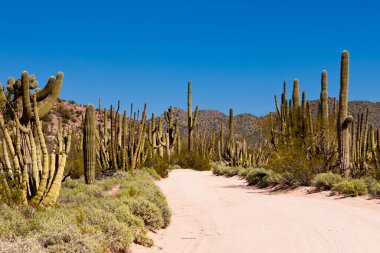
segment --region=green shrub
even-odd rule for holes
[[[253,169],[251,168],[241,168],[238,173],[238,176],[242,178],[245,178],[248,173]]]
[[[375,197],[380,197],[380,182],[376,182],[376,183],[371,184],[368,190],[370,194],[371,195]]]
[[[60,105],[56,108],[57,115],[59,116],[63,119],[70,120],[72,114],[72,110],[67,109]]]
[[[220,164],[217,164],[213,165],[212,169],[212,173],[215,175],[219,176],[227,174],[226,173],[226,169],[227,171],[228,167]]]
[[[148,159],[144,165],[145,167],[149,167],[154,168],[154,169],[161,178],[165,178],[168,177],[169,173],[169,170],[170,166],[169,162],[166,158],[162,158],[158,156],[155,156],[155,157]]]
[[[208,159],[203,157],[196,152],[192,152],[184,151],[179,154],[174,154],[172,155],[170,163],[173,165],[178,165],[186,169],[193,169],[199,171],[206,171],[211,169],[211,165],[209,160]]]
[[[332,173],[333,172],[329,172],[327,173],[323,173],[317,174],[313,180],[312,181],[312,185],[316,187],[319,190],[330,190],[335,185],[343,181],[343,179],[340,175]]]
[[[362,195],[366,195],[368,192],[367,186],[364,180],[358,179],[354,179],[347,181],[343,181],[335,185],[332,189],[334,191],[344,195],[353,197]]]
[[[263,178],[262,183],[263,187],[272,186],[279,184],[285,183],[284,182],[284,178],[282,174],[274,173],[276,172],[273,172],[269,173],[269,176]]]
[[[240,172],[244,170],[245,171],[246,169],[242,167],[229,167],[224,165],[218,164],[213,164],[212,169],[213,174],[219,176],[223,176],[230,177],[237,176],[239,173]]]
[[[158,229],[162,227],[164,227],[164,223],[161,210],[154,204],[142,198],[138,198],[134,199],[133,198],[127,203],[131,211],[135,216],[139,217],[144,221],[145,225],[149,227],[154,229]]]
[[[271,170],[260,168],[255,168],[253,169],[249,169],[247,174],[245,178],[247,181],[249,186],[250,185],[254,185],[260,188],[263,188],[276,185],[284,182],[283,177],[281,174],[276,173]]]
[[[367,185],[369,194],[374,197],[380,197],[380,182],[371,177],[367,177],[365,178],[364,178],[366,185]]]
[[[143,169],[155,180],[160,180],[161,178],[160,176],[154,168],[150,167],[146,168]]]
[[[89,253],[112,252],[128,252],[129,245],[133,242],[152,247],[153,241],[146,235],[149,228],[155,228],[166,227],[170,221],[170,211],[164,196],[147,173],[139,170],[134,173],[117,173],[111,178],[97,181],[95,185],[85,185],[82,179],[78,180],[67,179],[62,185],[61,193],[58,206],[38,212],[34,208],[21,206],[15,209],[0,203],[0,246],[1,252],[12,252],[16,253],[27,252],[70,252]],[[111,189],[117,189],[117,193],[112,195],[103,193]]]
[[[241,167],[229,167],[225,172],[224,176],[229,177],[237,176],[239,172],[240,168]]]
[[[285,180],[290,185],[302,185],[307,186],[311,185],[311,182],[315,175],[321,172],[320,170],[323,166],[324,161],[322,157],[317,156],[312,159],[308,159],[307,155],[305,151],[299,147],[300,143],[294,143],[293,146],[280,146],[277,152],[272,152],[268,160],[268,164],[266,168],[283,175]]]
[[[267,177],[270,175],[271,171],[261,168],[255,168],[251,170],[250,171],[246,176],[246,178],[245,178],[248,183],[248,185],[258,185],[262,182],[263,178]],[[263,187],[265,187],[264,185]]]

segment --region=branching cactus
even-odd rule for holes
[[[32,96],[36,96],[37,103],[39,101],[38,110],[38,114],[41,119],[45,117],[51,110],[59,95],[62,85],[64,76],[62,72],[58,72],[57,77],[51,77],[46,85],[43,89],[34,91],[33,94],[29,92],[37,87],[38,83],[35,79],[34,75],[29,76],[28,72],[24,71],[20,79],[15,80],[14,78],[10,77],[8,80],[8,84],[7,89],[12,99],[11,103],[17,103],[19,100],[22,105],[22,116],[20,120],[20,123],[25,126],[29,123],[32,118],[32,107],[31,103],[32,99]],[[3,92],[1,89],[0,94],[0,102],[4,100]]]
[[[172,106],[171,105],[167,112],[166,110],[164,113],[164,115],[167,125],[167,134],[168,132],[170,150],[174,149],[174,145],[177,140],[177,136],[176,136],[178,132],[177,130],[178,126],[178,122],[175,120],[174,119]]]
[[[83,131],[83,135],[84,139],[83,146],[84,170],[85,180],[86,184],[91,184],[95,183],[96,159],[96,133],[95,114],[95,110],[93,104],[89,104],[86,109],[85,120]]]
[[[30,205],[42,208],[54,205],[58,199],[67,155],[70,151],[71,140],[70,133],[63,131],[60,126],[57,136],[57,146],[49,155],[39,115],[39,110],[37,102],[37,97],[34,93],[32,96],[32,117],[21,134],[21,128],[18,123],[10,121],[7,126],[2,113],[0,113],[0,128],[5,139],[3,141],[3,156],[7,158],[9,149],[12,158],[13,164],[8,161],[6,163],[7,170],[13,171],[7,175],[15,180],[16,184],[12,185],[13,191],[18,189],[22,191],[22,203],[25,205]],[[11,132],[8,129],[9,125],[16,125]],[[20,145],[22,138],[26,145]]]

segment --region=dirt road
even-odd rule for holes
[[[166,229],[150,235],[155,239],[156,246],[149,249],[138,246],[131,247],[133,252],[153,253],[157,252],[168,253],[243,253],[288,252],[292,253],[301,252],[331,252],[335,253],[362,252],[380,252],[380,200],[367,200],[363,198],[353,198],[327,197],[326,193],[306,194],[302,189],[289,192],[272,193],[267,190],[260,190],[244,186],[245,182],[236,178],[215,177],[209,172],[198,172],[191,170],[176,170],[171,172],[170,177],[158,183],[167,198],[173,214],[170,226]]]

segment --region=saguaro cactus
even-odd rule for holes
[[[84,170],[85,180],[86,184],[93,184],[95,181],[96,159],[96,133],[95,114],[95,110],[93,104],[89,104],[86,109],[83,139],[84,137],[83,148],[84,166]]]
[[[327,72],[323,69],[321,76],[321,92],[320,96],[321,104],[321,112],[322,116],[321,119],[321,127],[322,133],[324,140],[324,149],[328,148],[328,144],[329,126],[328,105],[328,91]]]
[[[293,107],[295,110],[296,112],[299,109],[300,105],[300,91],[299,80],[297,79],[295,79],[293,85],[293,92],[292,97],[293,103]]]
[[[350,174],[350,136],[349,127],[353,120],[352,116],[348,114],[348,98],[349,76],[349,52],[345,50],[342,54],[341,59],[340,89],[339,102],[339,113],[337,125],[338,141],[338,149],[340,165],[340,169],[342,174],[345,178],[348,178]]]
[[[197,105],[193,116],[192,107],[192,100],[191,85],[191,81],[188,81],[188,125],[188,149],[191,153],[194,149],[194,140],[193,135],[194,127],[196,126],[198,117],[198,105]]]
[[[233,108],[230,108],[229,117],[229,144],[233,146],[235,141],[234,140],[234,112]]]

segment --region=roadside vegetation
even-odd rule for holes
[[[116,173],[113,177],[98,181],[92,185],[85,185],[83,178],[77,180],[67,179],[63,184],[58,206],[42,211],[29,206],[11,207],[0,203],[0,246],[1,252],[17,253],[26,252],[36,253],[41,252],[81,252],[86,253],[95,252],[128,252],[128,247],[132,242],[146,246],[152,246],[154,242],[146,235],[148,230],[155,230],[166,227],[170,221],[170,212],[165,198],[153,181],[148,172],[143,170],[132,173]],[[155,171],[148,169],[156,177]]]
[[[314,186],[318,190],[329,190],[347,196],[356,196],[369,194],[374,197],[379,197],[380,171],[380,130],[369,124],[370,112],[366,111],[360,112],[356,115],[351,115],[348,111],[348,95],[349,55],[348,51],[343,51],[341,59],[341,79],[339,99],[328,99],[328,80],[326,71],[322,71],[321,78],[321,91],[316,112],[312,112],[311,102],[307,100],[305,90],[301,93],[299,80],[294,80],[291,98],[287,98],[287,86],[285,81],[280,99],[275,96],[276,113],[271,113],[262,121],[263,141],[254,147],[248,147],[245,140],[235,140],[234,134],[233,110],[230,111],[229,133],[227,139],[219,138],[218,147],[225,147],[219,150],[219,159],[213,167],[213,174],[229,177],[237,175],[246,179],[248,185],[253,185],[260,188],[278,185],[290,187],[303,186]],[[222,130],[220,136],[224,136]]]
[[[349,52],[343,51],[341,59],[341,78],[339,99],[329,99],[327,72],[322,70],[320,100],[317,101],[317,111],[313,113],[311,102],[306,99],[306,92],[301,92],[299,80],[294,80],[292,96],[288,99],[286,81],[280,98],[274,97],[276,111],[261,119],[254,143],[250,143],[235,132],[235,122],[234,109],[230,108],[228,124],[221,123],[217,131],[198,124],[199,110],[198,104],[193,111],[191,81],[188,82],[186,136],[182,132],[172,105],[159,118],[153,113],[149,120],[146,103],[141,111],[135,111],[132,104],[129,112],[122,110],[120,102],[103,109],[101,99],[97,109],[92,103],[75,111],[70,105],[57,105],[64,78],[62,71],[50,78],[42,89],[37,89],[36,77],[24,71],[19,79],[8,78],[7,90],[0,86],[0,232],[1,252],[127,252],[132,241],[150,247],[154,242],[146,236],[147,231],[165,228],[170,220],[170,212],[164,197],[152,181],[168,177],[170,170],[181,168],[203,171],[212,169],[215,175],[245,178],[247,184],[261,188],[277,186],[295,187],[300,186],[313,186],[320,190],[328,190],[348,196],[370,195],[380,197],[380,130],[369,124],[369,110],[351,116],[348,108]],[[56,104],[54,117],[49,113]],[[74,117],[76,124],[70,125]]]

